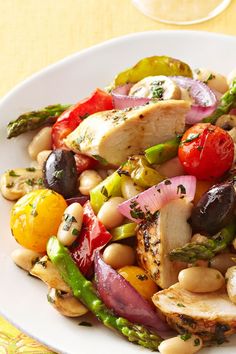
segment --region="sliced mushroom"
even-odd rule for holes
[[[47,298],[49,303],[63,315],[65,316],[72,317],[76,317],[81,316],[87,313],[88,309],[82,304],[72,295],[68,293],[63,292],[54,288],[51,288],[48,293]]]
[[[31,269],[30,274],[34,276],[39,278],[51,288],[55,288],[58,290],[70,293],[71,291],[69,287],[62,279],[57,269],[52,263],[47,256],[43,256],[39,261],[35,263],[34,267]]]
[[[216,126],[218,126],[225,130],[230,130],[235,127],[236,127],[236,115],[235,115],[226,114],[219,117],[216,122]]]
[[[169,259],[169,252],[176,247],[180,247],[189,242],[191,238],[191,228],[187,221],[191,214],[192,204],[184,199],[179,199],[171,202],[162,208],[158,216],[155,221],[142,224],[139,229],[137,235],[138,244],[137,245],[137,252],[138,260],[140,264],[160,287],[165,289],[178,281],[178,274],[180,270],[186,267],[186,264],[175,262],[171,262]]]
[[[16,200],[20,198],[33,190],[42,188],[43,184],[42,175],[42,171],[33,167],[27,168],[19,168],[5,172],[2,176],[0,182],[0,186],[1,192],[4,197],[9,200]]]
[[[161,75],[159,76],[150,76],[143,79],[138,82],[139,83],[134,84],[130,90],[129,95],[131,95],[137,97],[145,97],[155,99],[167,100],[168,99],[180,99],[181,97],[181,93],[180,89],[173,80],[172,80],[166,76]]]
[[[16,249],[12,252],[11,257],[15,264],[21,268],[29,272],[37,261],[39,261],[40,257],[41,259],[43,255],[34,251],[27,249],[23,248],[19,248],[17,249]]]

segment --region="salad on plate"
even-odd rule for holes
[[[33,161],[30,167],[13,167],[1,176],[0,187],[2,195],[8,200],[15,201],[10,216],[10,225],[12,234],[21,247],[12,252],[12,258],[16,265],[43,281],[48,286],[47,301],[63,315],[70,317],[82,317],[80,325],[90,326],[85,314],[91,312],[106,326],[114,330],[131,342],[164,354],[190,354],[198,352],[202,347],[225,343],[230,335],[236,333],[236,164],[236,72],[231,72],[227,77],[208,69],[193,69],[182,61],[166,56],[153,56],[141,60],[134,66],[118,74],[107,88],[97,88],[87,97],[74,104],[57,104],[23,114],[7,125],[7,138],[13,138],[28,131],[36,132],[28,147],[28,152]]]

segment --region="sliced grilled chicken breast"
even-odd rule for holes
[[[99,157],[106,160],[110,164],[117,166],[126,161],[129,155],[142,153],[144,149],[172,138],[179,134],[183,133],[185,126],[185,117],[190,107],[188,102],[180,100],[168,100],[137,107],[124,110],[113,110],[96,113],[85,119],[65,140],[66,145],[72,150],[77,153],[82,153],[99,159]]]
[[[189,242],[191,238],[191,228],[187,221],[191,214],[192,204],[185,199],[178,199],[169,203],[160,210],[160,212],[155,221],[143,223],[140,227],[137,233],[137,256],[140,264],[160,287],[164,289],[172,285],[178,281],[178,274],[180,270],[186,267],[186,265],[182,263],[172,262],[169,259],[169,252],[176,247],[180,247]]]
[[[169,288],[155,294],[152,299],[157,308],[165,315],[169,325],[180,333],[187,332],[193,333],[199,335],[207,344],[215,342],[219,344],[225,341],[225,337],[236,332],[236,305],[231,302],[226,292],[225,287],[215,292],[205,293],[193,293],[183,289],[178,282]]]

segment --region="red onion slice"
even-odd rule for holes
[[[74,197],[66,199],[67,205],[69,205],[73,203],[78,203],[82,205],[82,206],[89,200],[89,196],[81,196],[83,195],[75,197]]]
[[[169,327],[158,315],[147,301],[133,288],[129,282],[124,279],[121,275],[103,261],[98,251],[95,255],[95,275],[97,290],[101,299],[109,309],[113,310],[117,315],[121,316],[134,323],[141,324],[145,326],[150,327],[159,333],[169,331]]]
[[[195,103],[191,106],[191,110],[188,113],[186,117],[186,124],[194,124],[200,122],[203,118],[207,117],[212,114],[215,110],[217,105],[217,100],[215,95],[212,91],[207,85],[200,81],[185,77],[179,76],[175,76],[170,78],[177,83],[177,85],[185,89],[187,89],[191,97],[194,99]]]
[[[118,207],[118,209],[122,215],[137,223],[139,223],[156,212],[169,202],[172,200],[185,197],[190,201],[192,201],[194,197],[196,188],[196,176],[191,176],[184,175],[167,179],[156,185],[148,189],[134,197],[122,203]]]
[[[132,107],[136,107],[139,106],[144,105],[149,102],[150,102],[150,98],[141,97],[141,98],[133,96],[128,96],[130,88],[134,85],[130,83],[118,87],[112,91],[113,104],[115,109],[124,109]]]

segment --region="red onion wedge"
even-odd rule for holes
[[[149,219],[160,209],[165,205],[172,200],[185,197],[190,201],[192,201],[194,197],[196,188],[196,176],[184,175],[167,179],[156,185],[150,188],[130,199],[122,203],[118,207],[118,209],[122,215],[137,223],[139,223],[145,219]]]
[[[132,287],[130,283],[126,280],[110,266],[105,263],[101,257],[99,252],[97,251],[95,255],[95,275],[97,290],[101,299],[107,307],[118,315],[121,316],[134,323],[141,324],[151,328],[158,332],[161,336],[161,332],[165,332],[170,330],[169,326],[162,320],[147,301]]]
[[[175,81],[177,85],[188,90],[189,93],[195,103],[191,107],[191,109],[188,113],[186,117],[186,124],[194,124],[200,122],[203,118],[207,117],[212,114],[215,110],[217,105],[217,99],[215,95],[209,87],[203,82],[186,77],[179,76],[175,76],[170,78]]]
[[[79,196],[66,199],[67,205],[69,205],[73,203],[78,203],[82,205],[83,206],[89,199],[89,197],[87,196],[81,196],[83,195]]]
[[[118,87],[112,91],[113,104],[116,110],[117,109],[124,109],[132,107],[136,107],[139,106],[144,105],[149,102],[150,102],[150,98],[141,97],[129,96],[129,90],[134,85],[130,83]]]

